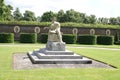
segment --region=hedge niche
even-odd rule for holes
[[[97,36],[97,44],[108,45],[113,45],[114,43],[114,37],[112,36]]]
[[[37,41],[37,34],[33,33],[21,33],[20,36],[20,43],[36,43]]]
[[[48,35],[49,34],[43,33],[42,32],[40,42],[43,43],[47,43]]]
[[[78,38],[78,43],[81,44],[87,44],[92,45],[96,44],[96,36],[94,35],[79,35]]]
[[[62,37],[63,41],[67,43],[68,44],[75,44],[77,40],[77,36],[72,34],[63,34]]]
[[[14,34],[12,33],[0,33],[0,43],[13,43],[14,41]]]

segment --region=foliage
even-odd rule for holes
[[[79,35],[78,38],[78,43],[81,44],[92,44],[92,45],[96,44],[96,36],[94,35]]]
[[[88,24],[78,23],[68,22],[64,22],[66,23],[61,23],[61,27],[77,27],[90,28],[105,28],[116,29],[120,29],[120,26],[118,25],[110,25],[96,24]],[[0,21],[0,24],[7,25],[32,25],[36,27],[37,26],[43,27],[47,27],[50,26],[51,22],[43,22],[29,21]]]
[[[59,22],[72,22],[86,24],[97,24],[95,23],[99,24],[116,25],[120,25],[120,17],[114,18],[115,17],[106,18],[102,17],[100,18],[96,18],[96,16],[92,14],[93,15],[88,15],[85,13],[83,13],[76,11],[73,9],[68,10],[65,12],[62,10],[61,10],[56,13],[52,11],[48,11],[44,12],[42,16],[38,16],[36,19],[34,12],[27,10],[25,12],[23,15],[24,15],[22,19],[22,14],[20,12],[18,7],[13,13],[13,16],[12,13],[13,7],[10,5],[6,5],[4,2],[4,0],[1,0],[0,3],[0,21],[14,21],[12,20],[19,21],[34,21],[43,22],[47,22],[52,21],[50,20],[54,17],[56,17]]]
[[[77,35],[69,34],[63,34],[62,37],[63,41],[67,43],[68,44],[75,44],[77,40]]]
[[[48,35],[49,34],[43,33],[42,32],[40,42],[43,43],[47,43]]]
[[[120,45],[120,40],[116,42],[113,43],[116,45]]]
[[[14,41],[14,34],[12,33],[0,33],[0,43],[13,43]]]
[[[114,38],[114,42],[118,42],[119,40],[119,32],[116,30]]]
[[[20,36],[20,42],[23,43],[36,43],[37,41],[37,35],[34,33],[21,33]]]
[[[23,20],[28,21],[36,21],[36,18],[34,12],[27,10],[26,10],[24,14],[22,15],[24,15]]]
[[[15,21],[19,21],[23,19],[22,12],[21,14],[19,8],[15,8],[17,9],[13,12],[13,16]]]
[[[112,36],[97,36],[97,44],[108,45],[113,45],[114,43],[114,37]]]
[[[12,9],[13,11],[13,7],[10,5],[6,5],[4,2],[4,0],[0,0],[0,21],[12,21],[13,19],[11,12]]]
[[[51,11],[48,12],[48,11],[44,13],[43,14],[41,17],[41,22],[48,22],[52,21],[52,18],[55,17],[55,13],[54,13]]]
[[[63,10],[59,10],[61,11],[58,11],[57,16],[57,21],[61,22],[65,22],[64,15],[65,14]]]

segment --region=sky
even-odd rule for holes
[[[116,17],[120,16],[120,0],[4,0],[6,4],[9,4],[13,6],[14,10],[17,8],[19,8],[21,13],[23,13],[26,11],[24,10],[29,10],[34,12],[36,16],[41,16],[44,12],[49,11],[57,12],[61,10],[64,10],[65,13],[66,10],[75,9],[73,10],[83,13],[87,13],[85,14],[90,15],[92,14],[96,16],[97,17],[104,17],[108,18],[112,17]]]

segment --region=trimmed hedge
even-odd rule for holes
[[[108,45],[113,45],[114,43],[114,37],[112,36],[97,36],[97,44]]]
[[[67,43],[68,44],[75,44],[77,40],[77,36],[72,34],[63,34],[62,37],[63,41]]]
[[[77,36],[70,34],[63,34],[62,37],[63,41],[67,43],[68,44],[72,44],[76,43],[77,37]],[[41,43],[47,43],[48,35],[49,34],[43,33],[41,35],[41,40],[40,38]]]
[[[0,43],[13,43],[14,41],[14,34],[12,33],[0,33]]]
[[[33,33],[21,33],[20,36],[20,43],[36,43],[37,41],[37,34]]]
[[[43,43],[47,43],[48,35],[47,33],[42,33],[41,36],[40,42]]]
[[[79,35],[78,38],[78,43],[81,44],[87,44],[91,45],[92,43],[92,45],[96,44],[96,36],[94,35]]]
[[[80,23],[68,22],[64,22],[66,23],[61,23],[61,27],[82,27],[86,28],[84,27],[89,28],[107,28],[116,29],[120,29],[120,26],[118,25],[111,25],[97,24],[88,24]],[[36,27],[37,26],[43,27],[48,26],[52,23],[50,22],[43,22],[29,21],[0,21],[0,24],[5,25],[32,25]]]
[[[115,45],[120,45],[120,41],[116,41],[118,42],[114,42]]]

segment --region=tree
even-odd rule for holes
[[[6,12],[4,10],[5,8],[4,0],[0,0],[0,20],[4,20],[3,14]]]
[[[90,23],[90,17],[86,15],[84,20],[83,23],[88,24]]]
[[[66,12],[65,18],[67,22],[75,22],[74,19],[75,19],[74,12],[76,12],[72,9],[71,9],[67,11]]]
[[[59,22],[65,22],[64,16],[65,14],[63,10],[60,10],[59,12],[58,10],[57,19]]]
[[[60,18],[64,18],[60,20],[63,20],[65,22],[72,22],[83,23],[85,15],[84,13],[79,13],[81,12],[74,11],[74,9],[69,9],[71,10],[67,10],[65,14],[64,12],[64,16],[63,13],[63,11],[61,11],[61,13],[59,11],[59,17],[60,15],[61,14],[62,14],[61,16],[63,17]]]
[[[85,19],[86,15],[85,13],[80,13],[81,23],[83,23]]]
[[[51,11],[43,13],[43,15],[41,17],[41,21],[44,22],[50,22],[53,17],[56,17],[56,14]]]
[[[94,15],[90,15],[90,21],[88,21],[92,24],[95,24],[96,22],[96,16]]]
[[[37,22],[40,22],[41,21],[41,17],[39,15],[36,19]]]
[[[24,14],[23,20],[30,21],[36,21],[36,18],[34,12],[26,10]]]
[[[5,13],[6,11],[6,15],[4,16],[5,18],[5,20],[10,21],[14,20],[13,19],[13,17],[11,13],[12,13],[13,7],[11,5],[7,5],[6,8]]]
[[[5,20],[9,20],[9,21],[13,19],[11,12],[12,9],[13,11],[13,7],[10,5],[6,5],[4,4],[4,0],[0,0],[0,20],[5,21]]]
[[[107,18],[101,17],[103,18],[98,18],[97,23],[102,24],[110,24],[109,18]]]
[[[108,20],[110,20],[110,24],[114,25],[118,25],[119,24],[119,20],[116,18],[112,17]]]
[[[19,8],[16,8],[16,9],[13,13],[14,20],[19,21],[23,19],[23,17],[21,13],[20,12]]]

